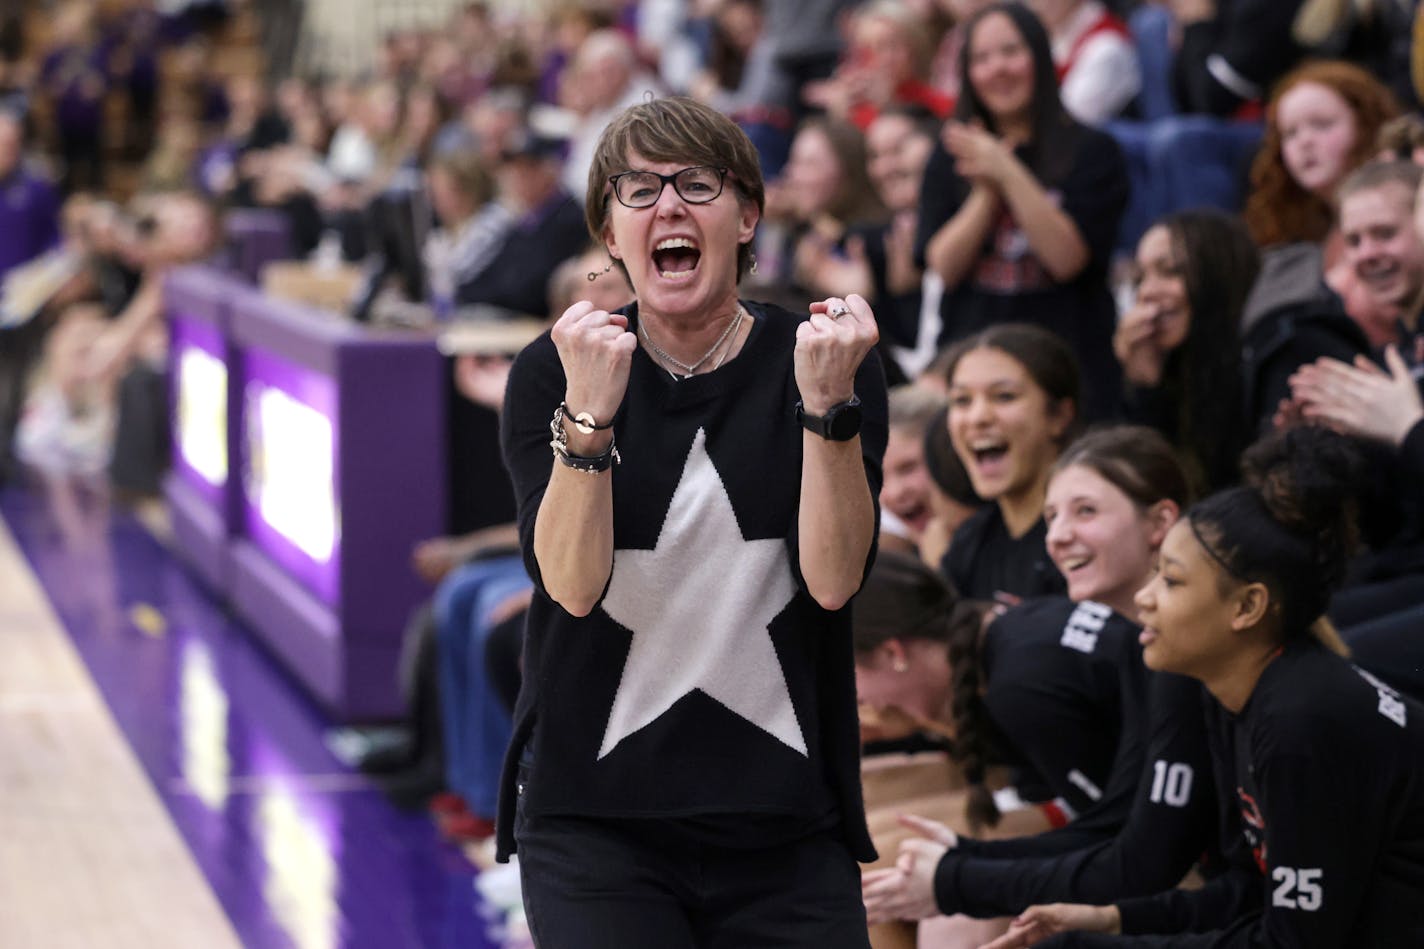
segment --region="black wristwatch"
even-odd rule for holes
[[[828,440],[841,442],[851,440],[859,434],[862,422],[861,402],[855,395],[848,400],[833,406],[822,417],[805,413],[802,402],[796,402],[796,416],[801,425],[808,431]]]

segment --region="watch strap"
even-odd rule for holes
[[[850,399],[830,407],[824,415],[813,415],[805,411],[804,405],[800,400],[796,404],[796,415],[804,429],[827,440],[848,441],[860,432],[858,423],[854,432],[838,434],[835,429],[836,418],[847,410],[855,410],[858,421],[858,414],[861,403],[857,396],[852,395]]]

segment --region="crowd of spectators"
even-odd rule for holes
[[[1417,114],[1415,4],[1406,0],[1027,0],[1021,5],[972,0],[610,0],[510,6],[472,1],[432,27],[392,33],[367,76],[282,75],[214,55],[243,4],[190,4],[175,15],[150,0],[65,0],[42,23],[22,17],[0,28],[0,192],[0,477],[28,467],[102,479],[129,495],[154,495],[166,458],[164,274],[188,262],[222,260],[224,212],[258,207],[281,217],[294,256],[361,264],[442,321],[476,306],[550,319],[593,291],[616,307],[629,293],[586,228],[582,204],[595,145],[610,117],[649,96],[691,95],[730,115],[756,144],[769,185],[743,295],[804,309],[811,300],[860,293],[875,307],[892,395],[880,542],[943,572],[959,595],[1006,604],[1067,588],[1045,549],[1044,499],[1054,462],[1085,423],[1130,419],[1162,434],[1198,494],[1236,483],[1241,452],[1271,428],[1320,423],[1359,437],[1383,475],[1362,509],[1365,547],[1333,614],[1372,670],[1416,688],[1419,650],[1399,633],[1424,612],[1424,472],[1416,471],[1424,342],[1424,214],[1418,213],[1424,126]],[[411,628],[425,638],[446,711],[422,727],[445,733],[439,812],[454,837],[487,835],[494,776],[518,679],[516,618],[528,588],[507,533],[431,540],[412,556],[433,587],[435,611]],[[458,392],[498,412],[507,361],[462,356],[454,367]],[[49,289],[34,303],[21,291],[38,278]]]

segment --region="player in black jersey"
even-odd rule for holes
[[[1345,661],[1339,639],[1323,618],[1331,593],[1341,581],[1354,530],[1351,486],[1364,477],[1358,457],[1339,436],[1307,427],[1272,438],[1247,454],[1248,485],[1217,494],[1196,507],[1165,538],[1159,575],[1140,593],[1145,661],[1153,668],[1179,671],[1202,681],[1208,692],[1208,734],[1221,806],[1237,823],[1236,860],[1231,870],[1196,891],[1173,891],[1105,906],[1054,904],[1027,910],[993,949],[1034,945],[1055,932],[1054,946],[1223,947],[1408,947],[1424,945],[1424,708]]]
[[[1121,700],[1122,724],[1117,756],[1095,803],[1066,828],[1034,837],[988,842],[957,838],[927,821],[914,826],[936,839],[908,844],[915,871],[893,870],[866,876],[865,895],[872,919],[924,916],[938,912],[998,916],[1019,911],[1046,894],[1097,893],[1151,892],[1179,881],[1209,839],[1213,810],[1197,682],[1167,674],[1144,674],[1135,626],[1108,606],[1134,614],[1133,593],[1150,577],[1156,550],[1187,498],[1187,477],[1162,436],[1140,427],[1123,426],[1091,432],[1070,446],[1059,461],[1049,486],[1045,511],[1049,548],[1080,603],[1042,599],[1008,612],[991,629],[1023,652],[1051,639],[1063,664],[1077,658],[1081,669],[1110,665],[1118,678],[1112,693]],[[1017,730],[1029,734],[1033,711],[1054,705],[1039,698],[1064,691],[1058,677],[1043,674],[1043,667],[1020,661],[1004,668],[999,676],[1020,711],[995,715],[1024,718]],[[1079,742],[1040,715],[1037,743],[1060,745],[1059,759],[1070,761]]]
[[[987,503],[958,527],[940,567],[959,595],[1012,604],[1029,597],[1063,593],[1065,582],[1044,551],[1043,497],[1049,471],[1060,452],[1078,430],[1079,370],[1071,349],[1051,331],[1027,323],[998,324],[956,344],[946,357],[949,404],[947,424],[952,443],[976,492]]]

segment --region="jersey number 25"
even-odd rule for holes
[[[1323,902],[1323,888],[1320,882],[1324,872],[1321,868],[1301,869],[1279,866],[1272,871],[1272,878],[1277,884],[1272,896],[1272,906],[1312,912],[1318,910]]]

